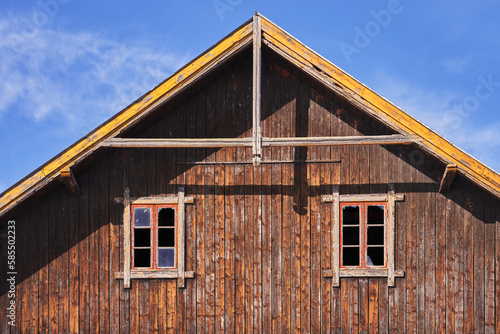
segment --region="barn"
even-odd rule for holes
[[[500,175],[458,148],[326,60],[257,12],[252,18],[145,95],[0,195],[0,333],[146,333],[150,332],[211,333],[301,333],[400,332],[500,333]]]

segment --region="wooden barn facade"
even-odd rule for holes
[[[147,333],[151,332],[228,333],[362,333],[366,332],[431,333],[500,333],[500,175],[456,147],[303,45],[263,16],[257,15],[120,113],[0,195],[0,333]]]

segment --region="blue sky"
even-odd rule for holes
[[[463,149],[496,170],[500,171],[500,22],[500,2],[489,0],[473,2],[460,0],[427,2],[406,0],[372,1],[282,1],[217,0],[197,1],[117,1],[43,0],[39,1],[3,0],[0,5],[0,193],[11,186],[143,94],[250,18],[257,10],[317,52]]]

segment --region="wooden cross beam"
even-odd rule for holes
[[[444,172],[443,176],[441,180],[439,192],[442,193],[447,193],[449,192],[454,179],[455,179],[458,169],[457,165],[453,164],[448,164]]]
[[[111,138],[100,144],[103,147],[168,148],[199,148],[204,147],[208,148],[221,147],[252,147],[256,149],[256,156],[260,157],[261,147],[289,147],[312,146],[328,146],[351,145],[409,145],[418,142],[418,138],[414,136],[398,135],[370,135],[368,136],[347,136],[325,137],[292,137],[278,138],[260,137],[256,146],[256,138],[152,138]]]

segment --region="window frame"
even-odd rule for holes
[[[131,260],[131,271],[142,271],[176,269],[178,268],[178,230],[178,205],[174,204],[158,204],[131,204],[131,254],[130,252]],[[136,208],[149,208],[151,213],[150,216],[150,247],[136,247],[134,244],[134,235],[135,237],[134,229],[138,228],[141,229],[145,229],[145,227],[136,227],[134,217]],[[173,227],[160,227],[158,221],[159,211],[164,208],[170,208],[174,210],[174,233],[175,243],[174,247],[160,247],[158,244],[158,239],[159,229],[163,228],[168,229]],[[158,264],[158,252],[159,248],[174,249],[174,267],[160,267]],[[135,264],[134,259],[135,249],[141,249],[144,248],[150,248],[150,267],[140,267],[134,266]]]
[[[340,202],[340,222],[339,229],[340,237],[340,263],[339,265],[340,269],[386,269],[388,265],[388,249],[387,244],[388,240],[387,215],[388,202],[377,202],[363,201],[361,202]],[[384,229],[384,244],[382,245],[384,249],[384,265],[373,265],[369,266],[367,263],[368,251],[368,214],[368,206],[384,206],[384,223],[382,224]],[[359,207],[359,224],[357,225],[359,229],[359,242],[358,246],[359,260],[359,266],[354,266],[344,265],[343,260],[344,250],[345,248],[343,234],[344,236],[344,212],[343,208],[349,206],[355,206]],[[380,247],[378,244],[376,247]]]
[[[123,203],[123,272],[115,272],[115,279],[123,279],[124,283],[123,288],[131,288],[131,279],[144,279],[177,278],[178,282],[178,288],[185,288],[185,278],[195,278],[195,271],[185,271],[185,204],[194,204],[194,197],[185,197],[184,187],[179,187],[177,196],[163,196],[141,197],[137,198],[131,197],[129,188],[125,188],[123,197],[114,198],[116,203]],[[176,268],[167,268],[163,267],[157,268],[147,268],[143,267],[133,268],[132,256],[133,248],[132,240],[133,226],[132,216],[133,217],[132,207],[148,207],[146,206],[163,207],[176,206]]]
[[[394,184],[388,184],[389,189],[388,193],[349,195],[340,195],[340,185],[334,185],[332,195],[324,195],[322,201],[325,203],[332,203],[331,253],[331,269],[324,270],[323,275],[327,278],[332,278],[332,285],[335,287],[340,287],[340,277],[383,277],[387,278],[389,288],[395,286],[395,277],[404,277],[404,270],[395,270],[394,242],[395,236],[395,218],[396,202],[405,200],[404,194],[396,194]],[[341,221],[341,203],[373,203],[376,202],[386,202],[387,206],[386,217],[387,217],[386,226],[386,234],[387,238],[386,243],[386,250],[387,258],[386,267],[369,267],[365,268],[349,267],[345,267],[341,268],[340,264],[341,248],[340,237]]]

